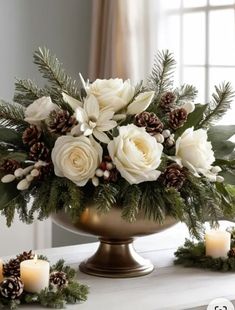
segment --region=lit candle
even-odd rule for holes
[[[0,282],[4,281],[3,280],[3,262],[4,261],[0,260]]]
[[[49,273],[50,267],[48,262],[43,260],[39,260],[37,259],[37,255],[35,255],[34,259],[28,260],[21,262],[20,267],[20,275],[21,279],[24,284],[24,290],[28,292],[35,293],[37,293],[46,288],[49,286]]]
[[[226,258],[231,245],[231,235],[229,232],[216,230],[212,230],[208,232],[207,232],[205,236],[206,255],[215,258],[221,257]]]

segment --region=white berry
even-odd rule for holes
[[[23,191],[23,190],[27,190],[29,188],[30,184],[26,179],[22,179],[17,185],[17,189]]]
[[[97,177],[103,177],[104,173],[102,169],[97,169],[95,173]]]
[[[168,130],[163,130],[162,134],[165,139],[169,137],[171,134],[170,130],[166,129]]]
[[[12,174],[8,174],[4,176],[3,176],[1,180],[2,183],[9,183],[15,180],[16,177]]]
[[[17,169],[16,169],[14,173],[15,177],[18,177],[16,178],[21,177],[24,175],[24,169],[20,168],[19,168]]]

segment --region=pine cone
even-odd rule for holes
[[[4,160],[4,161],[0,167],[0,170],[4,172],[6,174],[14,174],[14,171],[19,168],[20,168],[20,163],[18,161],[11,159],[8,159]]]
[[[55,271],[50,274],[50,278],[49,281],[52,286],[54,286],[59,289],[66,287],[68,285],[68,281],[67,274],[61,271],[59,272],[60,271]]]
[[[32,251],[28,251],[30,252],[24,252],[16,257],[15,259],[12,259],[7,263],[3,265],[3,273],[4,277],[9,277],[11,276],[20,277],[20,263],[25,260],[32,259],[33,257]]]
[[[145,127],[146,131],[151,135],[155,135],[157,133],[161,133],[163,130],[163,125],[159,118],[152,112],[151,113],[145,111],[135,116],[135,124],[139,127]]]
[[[169,123],[172,129],[176,130],[177,129],[183,126],[187,119],[187,111],[183,108],[179,108],[174,110],[169,113]]]
[[[62,135],[66,135],[66,133],[70,132],[73,127],[77,124],[77,121],[75,117],[70,115],[70,113],[69,112],[65,110],[60,110],[62,111],[53,111],[50,116],[50,121],[48,126],[50,131],[53,133]]]
[[[172,92],[165,92],[161,97],[160,104],[161,108],[165,110],[166,112],[170,112],[170,111],[172,108],[174,104],[176,97],[174,93]]]
[[[33,144],[30,149],[29,157],[30,159],[35,161],[42,160],[47,160],[49,156],[49,149],[45,146],[44,142],[38,142],[34,144]]]
[[[11,277],[4,280],[3,281],[0,286],[0,294],[4,297],[8,299],[13,299],[11,300],[18,298],[23,292],[23,287],[24,287],[23,283],[19,277]]]
[[[163,184],[167,187],[167,188],[172,187],[178,190],[182,187],[186,178],[185,171],[185,169],[181,167],[177,164],[173,163],[174,164],[169,165],[166,169],[162,175]]]
[[[49,163],[45,166],[40,166],[42,167],[38,168],[39,174],[36,178],[35,180],[40,181],[44,180],[46,178],[51,175],[52,175],[53,171],[54,171],[54,167],[51,161],[50,163]]]
[[[42,134],[40,130],[34,125],[30,125],[23,133],[22,137],[23,143],[29,145],[27,146],[31,146],[36,143],[40,140]]]
[[[228,253],[229,254],[227,254],[229,258],[233,258],[231,257],[235,258],[235,248],[231,248]]]

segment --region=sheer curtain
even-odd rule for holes
[[[143,0],[93,0],[92,17],[92,25],[91,48],[89,76],[92,81],[98,78],[104,78],[119,77],[125,79],[129,78],[135,82],[144,78],[147,74],[149,69],[150,47],[149,17],[151,10],[149,10],[149,1]]]

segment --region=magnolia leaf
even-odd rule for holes
[[[222,125],[218,126],[215,126],[211,127],[208,131],[208,137],[210,141],[216,142],[221,143],[219,142],[224,141],[230,139],[234,134],[235,136],[235,125]]]
[[[235,147],[235,143],[234,143],[230,141],[220,141],[220,143],[214,143],[212,142],[213,149],[215,154],[215,157],[221,159],[229,159],[230,154],[232,153]]]

